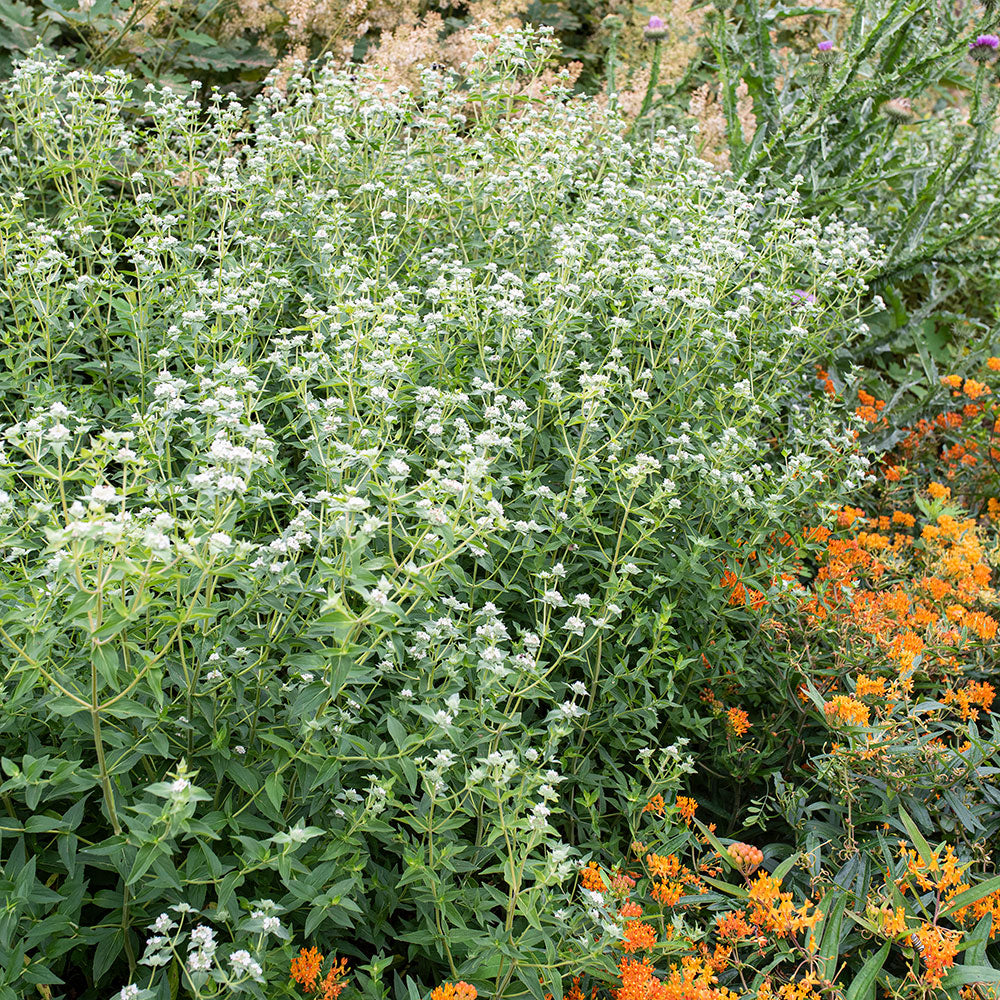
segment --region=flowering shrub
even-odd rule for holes
[[[945,846],[932,850],[904,812],[899,821],[913,832],[915,848],[906,839],[894,850],[881,839],[880,871],[867,856],[856,854],[837,873],[825,870],[814,852],[794,853],[782,860],[746,843],[721,844],[709,826],[697,833],[663,820],[646,824],[623,867],[605,873],[592,866],[581,874],[581,902],[603,926],[618,970],[612,979],[598,967],[582,971],[565,995],[583,997],[581,986],[592,981],[617,1000],[733,1000],[742,996],[766,1000],[817,1000],[824,997],[870,995],[878,983],[890,996],[953,997],[965,986],[984,996],[1000,979],[1000,973],[985,963],[986,941],[996,936],[995,920],[1000,906],[1000,878],[982,881]],[[955,962],[960,952],[965,952],[963,965]],[[654,851],[671,849],[666,857]]]
[[[4,369],[2,642],[8,669],[3,793],[13,833],[2,842],[5,875],[22,886],[1,941],[8,976],[67,981],[92,996],[120,982],[205,996],[257,985],[258,969],[289,968],[294,940],[343,955],[367,995],[463,982],[497,995],[557,989],[565,951],[598,961],[606,946],[571,903],[573,871],[596,850],[628,850],[631,812],[654,790],[676,790],[692,767],[683,740],[699,740],[705,767],[723,767],[756,723],[744,707],[707,705],[698,695],[719,660],[763,694],[762,651],[744,640],[755,609],[726,610],[717,567],[814,513],[817,503],[846,505],[866,474],[843,408],[813,377],[818,357],[861,331],[875,252],[864,229],[836,221],[803,226],[793,196],[761,218],[757,192],[715,172],[669,129],[630,142],[614,113],[557,85],[538,97],[523,84],[547,56],[529,35],[506,34],[472,65],[466,85],[428,71],[419,98],[387,94],[327,70],[246,104],[212,93],[206,120],[192,94],[151,86],[135,110],[124,74],[89,75],[37,57],[22,63],[0,94],[7,131],[0,205]],[[172,928],[177,906],[198,911],[201,924]]]

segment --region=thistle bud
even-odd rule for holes
[[[652,15],[644,29],[644,36],[647,41],[654,42],[658,42],[667,36],[668,30],[665,23],[660,16]]]
[[[910,100],[904,97],[898,97],[886,101],[882,106],[883,113],[893,122],[899,124],[906,124],[911,122],[915,119]]]

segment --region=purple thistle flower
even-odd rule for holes
[[[826,66],[831,66],[837,61],[838,55],[831,40],[823,40],[818,43],[817,48],[817,57],[820,63]]]
[[[985,62],[990,60],[996,55],[998,47],[1000,47],[1000,38],[996,35],[988,34],[984,34],[976,37],[977,38],[969,43],[969,56],[974,60],[978,62]]]
[[[644,36],[647,41],[657,42],[667,36],[668,30],[663,18],[656,15],[652,15],[644,29]]]

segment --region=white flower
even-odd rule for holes
[[[98,504],[107,504],[116,502],[120,497],[113,486],[102,484],[98,484],[93,486],[87,498],[93,503]]]
[[[118,1000],[136,1000],[140,995],[140,991],[137,986],[130,984],[121,989],[118,995]]]
[[[245,950],[241,949],[234,952],[229,956],[229,961],[234,973],[241,975],[246,974],[256,979],[260,978],[262,974],[262,966]]]
[[[210,972],[213,966],[213,960],[212,955],[205,951],[191,951],[187,962],[190,972]]]
[[[586,697],[588,693],[586,685],[581,681],[576,681],[571,685],[571,689],[577,696]]]
[[[539,802],[533,807],[531,816],[529,818],[529,825],[532,829],[539,830],[544,829],[547,825],[547,818],[552,812],[544,802]]]
[[[170,790],[173,795],[180,795],[190,787],[190,781],[184,778],[179,778],[170,784]]]
[[[191,932],[189,944],[189,949],[199,948],[207,950],[214,950],[216,946],[214,938],[214,931],[211,927],[204,925],[198,925]]]
[[[281,928],[280,918],[273,916],[265,916],[262,921],[262,930],[264,934],[273,933],[278,933]]]

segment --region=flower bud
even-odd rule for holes
[[[644,36],[647,41],[654,42],[658,42],[667,36],[668,32],[667,26],[661,17],[654,15],[649,18],[649,22],[644,29]]]
[[[910,100],[904,97],[897,97],[885,102],[882,106],[883,113],[893,122],[899,124],[906,124],[911,122],[915,119]]]

